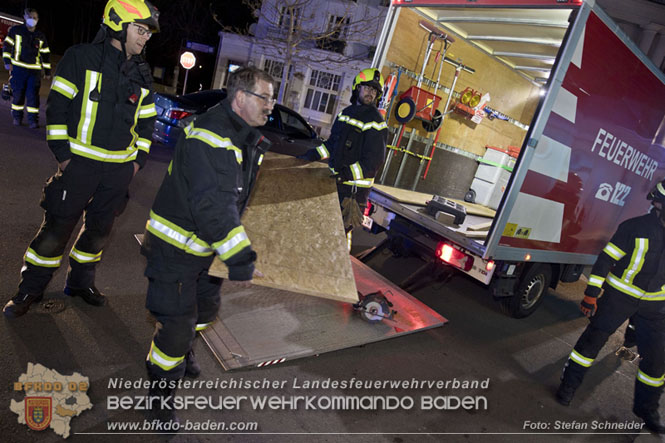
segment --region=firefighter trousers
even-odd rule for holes
[[[220,294],[222,279],[210,276],[207,271],[215,258],[211,256],[206,258],[192,256],[192,260],[184,260],[154,254],[149,255],[145,274],[149,281],[146,303],[146,307],[157,320],[152,343],[147,357],[150,374],[158,379],[178,380],[184,376],[186,367],[185,356],[190,350],[197,331],[205,329],[215,320],[221,303]],[[147,232],[144,237],[147,241],[160,242]]]
[[[22,121],[24,108],[27,111],[28,121],[37,123],[40,103],[39,93],[41,82],[41,70],[29,69],[16,66],[12,67],[11,84],[13,92],[13,100],[11,105],[13,118]]]
[[[565,368],[563,382],[573,388],[577,388],[581,384],[585,374],[612,333],[630,317],[634,322],[638,352],[642,357],[637,375],[635,390],[635,405],[652,409],[657,406],[663,384],[663,376],[665,372],[665,301],[653,301],[641,300],[625,294],[610,287],[606,287],[604,293],[597,302],[598,308],[597,313],[591,318],[590,323],[577,341]]]
[[[25,294],[42,294],[62,261],[63,253],[73,231],[83,214],[85,220],[69,256],[69,268],[66,285],[73,288],[88,288],[94,285],[96,264],[101,260],[103,248],[111,231],[114,219],[124,211],[128,200],[128,188],[134,173],[133,163],[103,163],[74,155],[64,171],[59,171],[47,181],[41,203],[46,212],[41,227],[26,252],[18,291]]]

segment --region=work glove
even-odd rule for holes
[[[583,300],[580,305],[580,310],[586,317],[590,318],[596,313],[597,307],[597,297],[585,296]]]
[[[358,203],[355,198],[349,197],[345,197],[341,203],[343,220],[345,229],[352,229],[361,226],[363,221],[363,214]]]

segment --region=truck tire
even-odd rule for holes
[[[532,314],[542,302],[550,284],[552,273],[550,265],[546,264],[534,264],[529,269],[520,279],[514,294],[506,299],[502,300],[502,306],[505,312],[515,318],[523,318]]]

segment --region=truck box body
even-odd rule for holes
[[[413,32],[399,14],[408,8],[446,31],[446,11],[458,21],[478,19],[483,23],[500,24],[507,14],[535,11],[568,11],[568,25],[553,63],[551,74],[542,88],[538,102],[530,116],[527,106],[510,108],[501,97],[508,95],[511,87],[524,89],[525,85],[511,77],[504,82],[493,57],[486,53],[487,63],[479,56],[473,59],[475,70],[496,69],[495,80],[481,84],[471,76],[466,76],[466,83],[499,98],[499,102],[490,101],[489,106],[502,107],[522,114],[516,118],[527,127],[520,141],[503,141],[501,131],[514,132],[515,128],[506,122],[484,122],[469,129],[448,119],[442,126],[440,140],[455,140],[455,131],[467,131],[466,140],[475,142],[468,151],[478,149],[475,145],[495,145],[493,138],[508,144],[520,143],[521,151],[486,238],[460,240],[456,231],[446,225],[436,230],[437,234],[484,260],[586,265],[592,264],[619,224],[626,219],[646,213],[650,205],[645,196],[665,175],[665,76],[593,1],[563,1],[559,0],[521,1],[479,0],[475,1],[395,0],[390,8],[373,63],[386,73],[396,65],[390,59],[399,57],[400,37]],[[419,190],[446,196],[446,189],[425,188],[420,181]],[[385,195],[373,191],[369,200],[385,204]],[[533,93],[516,95],[516,102],[533,100]],[[464,37],[454,33],[455,40],[450,51],[464,42]],[[456,93],[465,89],[461,79],[455,88]],[[488,128],[495,132],[473,139]],[[487,35],[472,38],[491,40]],[[452,173],[441,169],[439,175]]]

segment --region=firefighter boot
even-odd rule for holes
[[[29,121],[28,127],[31,129],[35,129],[39,128],[38,122],[36,121]]]
[[[13,121],[12,122],[14,126],[21,126],[21,119],[17,118],[13,118]]]
[[[160,432],[177,432],[180,422],[176,414],[174,405],[175,387],[170,386],[178,384],[178,380],[170,380],[159,376],[155,365],[146,360],[146,366],[150,383],[150,387],[148,393],[148,409],[147,414],[149,419],[154,423],[153,430]]]
[[[43,297],[43,294],[34,295],[28,294],[23,294],[19,292],[3,307],[3,312],[6,317],[13,318],[19,317],[25,314],[29,309],[32,303],[35,303],[41,301]]]
[[[191,378],[197,378],[201,372],[201,368],[197,361],[196,361],[194,352],[190,348],[190,351],[186,354],[185,358],[186,368],[185,372],[185,376]]]
[[[633,413],[643,420],[646,428],[655,433],[661,434],[665,433],[665,424],[661,422],[658,410],[658,404],[663,388],[650,386],[636,379],[635,386]]]
[[[561,383],[556,393],[556,401],[562,405],[569,406],[577,389],[581,385],[585,372],[588,369],[570,360],[568,360],[565,366],[561,379]]]
[[[87,303],[91,305],[98,306],[104,306],[107,302],[107,297],[103,294],[94,286],[87,288],[74,288],[66,286],[64,290],[64,294],[74,297],[81,297]]]

